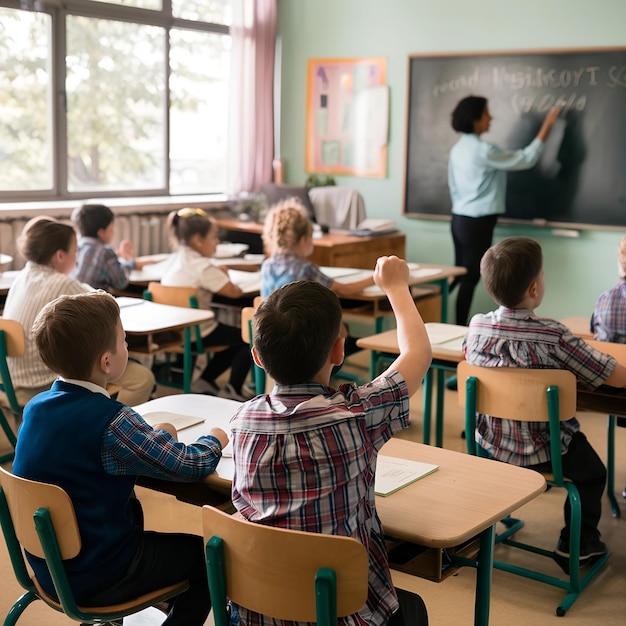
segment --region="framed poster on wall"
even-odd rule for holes
[[[389,91],[386,82],[386,58],[340,58],[336,59],[312,59],[308,60],[307,83],[305,169],[309,172],[382,178],[386,177],[389,106]]]

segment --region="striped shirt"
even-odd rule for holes
[[[35,264],[29,261],[17,275],[9,290],[6,301],[3,316],[17,321],[22,325],[25,333],[25,354],[21,357],[9,357],[7,360],[13,385],[17,388],[39,388],[49,386],[56,379],[56,375],[41,360],[33,337],[32,326],[36,317],[43,307],[61,295],[72,295],[91,291],[91,287],[55,270],[51,266]]]
[[[597,340],[619,343],[626,343],[626,280],[621,280],[620,283],[611,289],[602,293],[598,298],[591,320],[591,329]]]
[[[324,274],[317,265],[295,254],[289,253],[278,253],[264,260],[261,267],[261,295],[264,299],[277,288],[295,281],[303,280],[307,280],[319,283],[329,288],[333,281],[330,277]]]
[[[367,602],[357,614],[338,620],[341,626],[370,626],[387,624],[392,613],[398,609],[396,594],[391,580],[382,527],[375,508],[374,477],[378,452],[385,442],[409,424],[409,399],[405,382],[398,372],[361,387],[351,384],[344,384],[336,391],[319,384],[307,384],[288,386],[277,385],[269,395],[262,395],[244,404],[231,420],[235,469],[232,492],[233,504],[247,520],[284,528],[354,537],[369,550],[369,586]],[[297,623],[276,620],[234,606],[232,624],[238,626],[293,626]]]
[[[111,247],[104,244],[97,238],[91,237],[79,237],[78,244],[77,264],[71,275],[78,281],[89,284],[96,289],[102,289],[107,291],[124,289],[128,286],[130,270],[135,263],[120,260],[115,252]]]
[[[465,358],[472,364],[485,367],[509,367],[570,370],[574,373],[579,383],[591,389],[598,387],[611,375],[616,365],[614,358],[596,350],[579,337],[573,335],[563,324],[551,319],[537,317],[532,310],[524,309],[509,309],[502,306],[493,312],[475,315],[472,319],[464,342]],[[548,422],[522,422],[500,419],[479,413],[477,421],[476,442],[498,460],[521,466],[530,466],[550,461]],[[561,423],[561,451],[566,453],[573,434],[579,430],[579,422],[573,417]]]

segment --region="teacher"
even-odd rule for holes
[[[449,289],[459,288],[456,304],[456,324],[467,326],[470,308],[475,288],[480,278],[480,260],[492,243],[492,238],[498,215],[505,213],[506,182],[506,171],[531,169],[537,162],[543,151],[545,141],[561,110],[558,105],[549,110],[535,139],[523,149],[507,151],[480,139],[481,135],[489,130],[492,117],[489,112],[487,99],[479,96],[468,96],[458,103],[452,114],[452,126],[454,130],[463,134],[450,151],[448,171],[448,181],[452,202],[452,219],[451,226],[455,256],[455,265],[465,267],[468,273],[456,278]]]

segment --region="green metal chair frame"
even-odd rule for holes
[[[17,419],[21,419],[22,409],[17,399],[8,366],[7,357],[11,355],[8,346],[7,337],[7,333],[4,329],[0,329],[0,391],[3,391],[6,395],[10,410]],[[3,410],[0,407],[0,425],[13,449],[15,449],[17,439],[15,433],[8,422]],[[10,461],[14,458],[14,451],[13,451],[0,456],[0,464]],[[13,320],[2,320],[8,322],[13,322]],[[13,323],[19,325],[18,321]]]
[[[232,516],[205,504],[203,508],[203,521],[208,580],[214,613],[215,626],[228,626],[227,599],[253,611],[279,619],[316,623],[320,626],[336,626],[338,617],[350,615],[358,611],[366,601],[368,584],[368,556],[365,547],[354,538],[298,531],[251,523],[236,515]]]
[[[465,428],[468,454],[489,458],[488,453],[475,443],[476,413],[494,414],[489,408],[493,399],[499,395],[499,407],[505,406],[514,389],[522,389],[523,393],[510,400],[510,416],[497,412],[499,418],[520,419],[525,415],[528,421],[548,421],[550,436],[550,452],[552,463],[552,475],[546,475],[547,484],[553,487],[565,489],[571,506],[569,558],[562,565],[563,569],[569,572],[567,580],[506,562],[494,560],[493,567],[565,590],[567,594],[555,611],[558,616],[563,616],[598,573],[609,558],[609,552],[593,561],[585,574],[581,574],[580,557],[581,510],[580,496],[575,485],[563,476],[561,454],[560,421],[574,417],[576,402],[576,379],[572,372],[561,370],[546,370],[510,368],[485,368],[470,365],[463,361],[458,367],[459,391],[459,403],[465,402]],[[556,560],[560,564],[555,552],[530,544],[510,539],[523,525],[523,521],[508,517],[502,520],[507,529],[496,537],[495,542],[504,544]],[[560,392],[560,388],[567,388],[568,397]]]
[[[183,329],[183,383],[181,385],[169,379],[159,377],[156,382],[162,385],[181,389],[186,393],[190,393],[191,389],[191,385],[193,361],[193,356],[205,353],[206,351],[203,345],[200,324],[194,325],[194,338],[192,342],[190,326]],[[190,308],[199,309],[198,299],[196,295],[189,295],[189,304]],[[143,298],[149,301],[153,301],[151,290],[147,289],[143,293]],[[169,352],[165,352],[167,356],[166,367],[171,367]],[[195,342],[195,351],[192,347]]]
[[[26,591],[12,606],[4,621],[4,626],[14,626],[28,606],[37,599],[43,600],[50,607],[65,614],[74,621],[86,624],[108,624],[152,606],[182,593],[190,586],[187,580],[162,588],[121,604],[102,607],[82,607],[76,603],[68,581],[63,562],[77,555],[81,546],[80,535],[72,503],[67,493],[60,487],[16,477],[0,467],[0,521],[15,575],[20,586]],[[57,597],[51,596],[44,591],[34,577],[30,578],[22,549],[45,559],[52,578]],[[55,531],[55,520],[60,532]]]

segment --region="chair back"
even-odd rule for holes
[[[241,332],[242,340],[250,345],[250,349],[254,345],[253,338],[253,316],[261,301],[260,295],[254,299],[254,307],[244,307],[241,311]],[[267,376],[265,370],[253,362],[253,370],[255,386],[255,391],[257,395],[265,393],[267,382]]]
[[[561,460],[560,422],[570,419],[576,415],[576,378],[571,371],[552,369],[528,369],[508,367],[483,367],[472,365],[465,361],[459,363],[457,370],[459,404],[465,407],[466,440],[468,453],[481,456],[488,456],[476,443],[474,436],[477,412],[494,417],[518,421],[549,422],[550,448],[554,481],[559,484],[563,483]]]
[[[21,407],[15,393],[7,363],[7,357],[23,357],[25,350],[25,337],[23,328],[21,324],[14,320],[4,318],[0,318],[0,391],[4,392],[8,406],[15,415],[21,415]]]
[[[207,568],[216,626],[227,625],[225,606],[227,598],[248,609],[277,619],[290,620],[336,626],[338,617],[350,615],[358,611],[366,601],[368,585],[368,556],[365,547],[353,538],[283,529],[252,523],[209,506],[203,506],[203,526],[205,543],[207,547]],[[323,600],[316,609],[316,587]],[[332,578],[336,579],[336,597],[333,602]]]
[[[165,304],[173,306],[198,308],[198,303],[197,298],[198,292],[197,288],[187,287],[165,286],[158,282],[150,282],[147,287],[147,291],[150,295],[149,299],[154,302],[160,304]]]

